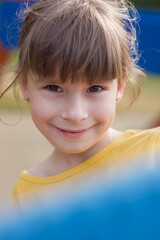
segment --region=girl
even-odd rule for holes
[[[57,194],[64,191],[66,186],[76,189],[78,185],[83,186],[89,184],[99,175],[108,176],[119,163],[130,161],[135,157],[147,154],[146,166],[155,166],[155,160],[154,156],[160,145],[160,128],[145,131],[135,130],[128,130],[124,132],[120,132],[111,128],[114,120],[116,105],[121,100],[126,85],[131,85],[135,96],[134,83],[140,88],[139,76],[143,74],[136,64],[137,59],[135,30],[133,25],[135,9],[124,1],[98,0],[40,0],[29,9],[23,24],[20,37],[20,49],[18,70],[13,85],[19,84],[25,100],[30,104],[31,114],[35,125],[54,147],[52,155],[41,164],[28,171],[23,171],[16,184],[13,193],[13,199],[16,204],[21,204],[23,200],[31,196],[35,197],[51,188],[51,192]]]

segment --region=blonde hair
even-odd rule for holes
[[[90,84],[103,80],[109,80],[118,79],[119,83],[124,81],[128,84],[132,85],[137,84],[139,93],[140,87],[139,75],[142,75],[142,71],[137,65],[138,58],[135,25],[137,13],[133,6],[125,1],[103,0],[40,0],[30,7],[27,7],[27,15],[25,10],[25,17],[21,32],[19,44],[19,63],[17,75],[11,85],[15,85],[21,81],[26,81],[29,71],[38,77],[37,78],[42,80],[48,78],[52,78],[58,69],[60,81],[63,83],[70,78],[72,82],[76,81],[78,76],[84,76]]]

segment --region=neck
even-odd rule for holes
[[[48,159],[38,166],[30,170],[29,171],[30,174],[35,176],[42,177],[46,177],[53,176],[66,171],[77,166],[93,156],[119,137],[122,133],[118,131],[111,129],[107,130],[107,134],[103,136],[97,144],[88,149],[84,152],[76,154],[65,153],[60,151],[56,148],[54,151]]]
[[[103,138],[95,145],[88,149],[84,152],[76,154],[66,153],[62,152],[57,149],[54,150],[54,151],[48,160],[55,170],[56,167],[56,171],[60,173],[60,172],[68,170],[82,163],[90,158],[100,151],[112,142],[122,134],[121,132],[111,129],[110,128],[107,132],[107,134],[103,136]]]

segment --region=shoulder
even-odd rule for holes
[[[124,136],[123,142],[129,146],[140,148],[142,149],[142,147],[144,151],[148,149],[152,149],[152,151],[156,150],[160,150],[160,127],[158,127],[156,128],[149,129],[143,130],[129,130],[125,131],[125,135]]]
[[[27,176],[26,178],[27,174],[27,172],[25,171],[23,171],[17,180],[14,186],[12,193],[12,199],[17,199],[26,194],[26,192],[31,191],[29,190],[33,188],[33,184],[31,180],[30,182]]]
[[[131,137],[149,138],[154,139],[156,141],[160,140],[160,127],[155,128],[142,130],[133,129],[135,130],[127,130],[126,133]]]
[[[21,210],[21,209],[26,207],[28,204],[28,202],[33,202],[30,200],[32,200],[34,193],[38,188],[40,186],[32,181],[32,176],[29,175],[27,171],[23,171],[17,180],[14,186],[12,193],[12,201],[13,207],[17,209],[17,210]]]

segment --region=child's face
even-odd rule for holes
[[[68,82],[64,84],[59,83],[58,80],[35,81],[28,79],[27,85],[21,85],[24,96],[29,98],[32,117],[35,124],[40,131],[51,143],[55,148],[64,153],[71,153],[73,154],[85,152],[92,147],[96,148],[97,145],[102,144],[109,138],[108,130],[111,126],[115,116],[116,100],[117,96],[119,99],[122,97],[124,86],[119,87],[116,79],[109,82],[102,82],[101,84],[93,85],[88,85],[87,83],[80,81],[76,83],[72,84]]]

